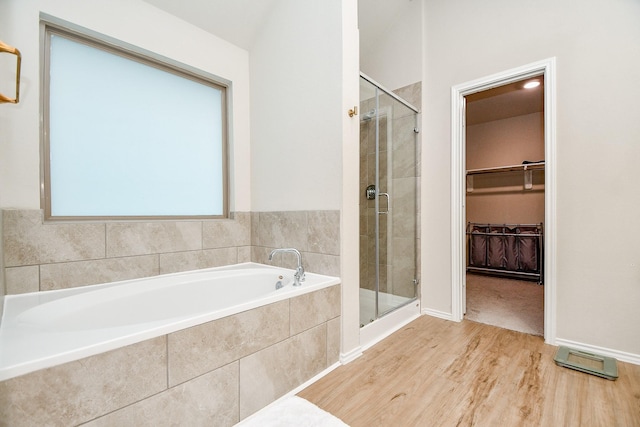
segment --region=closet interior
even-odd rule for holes
[[[466,319],[543,336],[544,302],[544,151],[544,103],[543,76],[538,76],[466,96],[466,204],[467,236]],[[534,81],[538,84],[532,88],[526,88],[525,84]]]

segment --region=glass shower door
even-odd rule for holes
[[[398,97],[386,91],[365,78],[361,78],[361,119],[361,211],[361,260],[360,264],[361,282],[361,327],[415,299],[417,278],[417,182],[417,113]]]
[[[417,114],[395,98],[383,92],[378,98],[380,116],[379,148],[377,156],[378,168],[377,178],[378,190],[377,204],[378,262],[379,275],[378,282],[378,317],[383,315],[411,301],[416,295],[416,244],[417,202],[416,149],[416,126]]]

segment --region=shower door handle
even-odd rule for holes
[[[378,214],[389,214],[391,210],[391,201],[390,197],[388,193],[379,193],[379,196],[385,196],[387,200],[387,210],[385,211],[379,211]]]

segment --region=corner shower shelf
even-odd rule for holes
[[[473,192],[473,176],[482,174],[497,173],[520,171],[524,171],[524,188],[529,190],[533,188],[532,173],[535,170],[544,170],[545,164],[543,160],[542,162],[526,163],[521,164],[487,168],[471,169],[466,171],[467,192]]]

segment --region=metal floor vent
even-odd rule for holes
[[[585,352],[560,346],[557,351],[556,355],[554,359],[557,365],[612,380],[618,378],[617,362],[615,358],[608,357]]]

